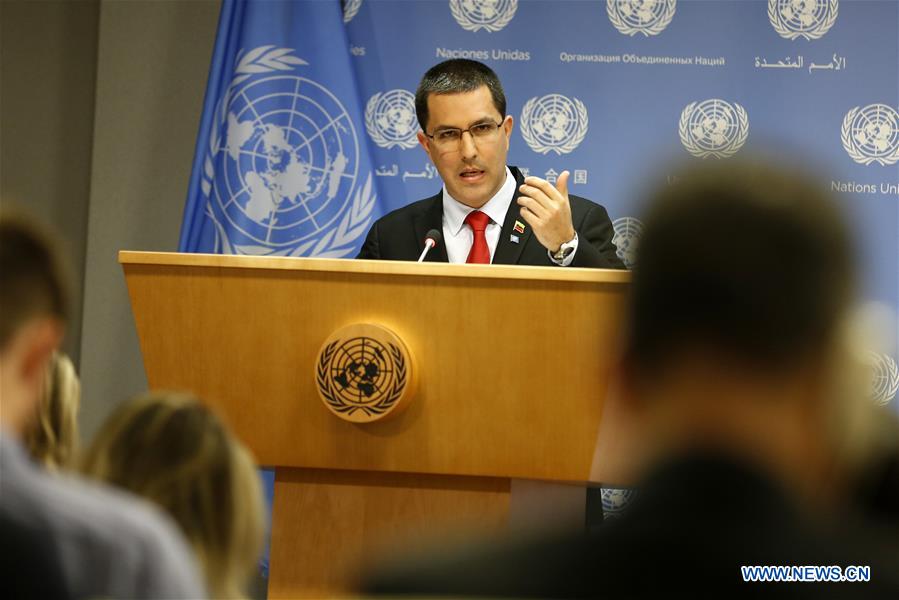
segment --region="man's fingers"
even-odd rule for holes
[[[557,190],[547,181],[538,177],[530,176],[525,179],[525,185],[530,186],[539,190],[543,193],[547,195],[547,197],[553,200],[558,200],[557,195]]]
[[[517,201],[519,205],[526,209],[539,218],[545,218],[547,215],[547,208],[538,200],[532,197],[524,196],[520,196]]]
[[[531,227],[531,228],[536,230],[537,226],[539,223],[539,218],[530,210],[526,207],[522,206],[519,212],[522,217]]]
[[[566,198],[568,194],[568,182],[570,174],[569,171],[565,170],[559,176],[556,184],[556,188],[563,198]]]
[[[537,187],[525,184],[519,188],[520,194],[519,199],[524,198],[530,198],[547,208],[552,206],[552,199],[541,189]]]

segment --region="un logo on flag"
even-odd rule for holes
[[[535,97],[525,103],[520,116],[522,137],[532,150],[538,153],[546,154],[552,151],[559,155],[570,153],[583,141],[588,129],[588,117],[586,107],[578,98],[571,99],[559,94],[551,94],[539,98]]]
[[[372,140],[380,147],[389,148],[396,146],[405,149],[414,148],[417,144],[416,134],[418,129],[413,94],[407,90],[397,89],[386,92],[374,94],[367,103],[365,114],[366,129]]]
[[[292,55],[292,49],[261,46],[240,57],[231,84],[216,109],[202,181],[203,194],[209,198],[208,213],[214,222],[223,253],[262,255],[340,257],[349,254],[370,221],[374,198],[370,172],[362,185],[359,171],[360,149],[353,122],[340,100],[323,85],[294,73],[295,68],[308,63]]]
[[[768,0],[768,16],[771,24],[775,30],[781,37],[792,40],[799,38],[810,40],[821,38],[833,26],[838,14],[838,0]]]
[[[453,17],[462,28],[468,31],[477,31],[483,28],[489,32],[500,31],[511,21],[517,10],[518,0],[449,0],[449,6]]]
[[[899,161],[899,112],[886,104],[874,104],[864,107],[855,107],[845,115],[841,130],[841,139],[845,150],[854,161],[866,165],[876,162],[882,165],[890,165]]]
[[[700,102],[693,102],[687,105],[682,112],[679,124],[679,134],[683,145],[690,154],[702,158],[712,157],[725,158],[734,154],[742,147],[748,136],[749,127],[747,114],[744,108],[736,103],[731,104],[721,99],[711,99]]]
[[[613,225],[614,235],[612,240],[617,249],[616,254],[624,263],[628,269],[632,269],[636,264],[636,254],[640,238],[643,232],[643,223],[638,219],[631,217],[623,217],[613,221]]]
[[[358,12],[361,7],[363,0],[343,0],[343,23],[349,23]]]
[[[645,36],[656,35],[665,29],[670,23],[675,13],[676,7],[676,0],[607,0],[607,14],[612,25],[623,34],[632,36],[640,32]]]

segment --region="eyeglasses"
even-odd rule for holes
[[[439,129],[432,135],[425,132],[425,135],[432,140],[437,145],[444,149],[451,148],[455,148],[460,145],[464,133],[468,131],[474,140],[486,140],[492,137],[502,125],[502,123],[497,123],[491,122],[478,123],[473,125],[466,129],[451,128]]]

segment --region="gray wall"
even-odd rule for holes
[[[82,418],[82,432],[89,437],[109,411],[124,399],[147,388],[128,296],[116,254],[120,249],[176,251],[182,214],[217,23],[219,3],[210,1],[168,2],[152,1],[140,2],[103,1],[100,9],[96,104],[87,243],[81,369],[86,400]]]
[[[73,272],[73,316],[63,348],[79,364],[87,210],[90,189],[91,149],[94,119],[94,102],[99,1],[27,2],[3,0],[0,4],[0,199],[38,216],[57,232]]]
[[[80,284],[75,315],[65,347],[77,360],[83,383],[82,433],[88,440],[112,407],[147,386],[127,294],[117,256],[118,249],[175,250],[219,11],[219,0],[165,1],[88,1],[42,2],[2,0],[0,4],[2,72],[2,122],[0,126],[0,194],[5,202],[13,198],[62,232]]]

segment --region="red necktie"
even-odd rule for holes
[[[489,216],[481,211],[476,210],[469,213],[466,217],[464,221],[473,230],[473,241],[466,263],[485,264],[490,264],[490,253],[485,234],[486,228],[490,221]]]

